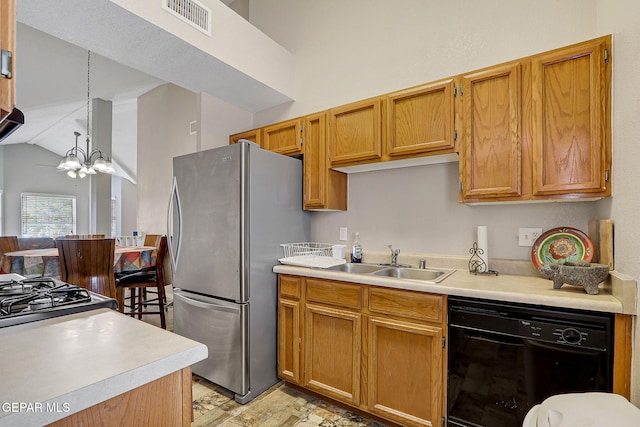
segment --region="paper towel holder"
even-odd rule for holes
[[[480,274],[485,275],[499,275],[498,271],[488,269],[488,265],[484,261],[480,255],[484,255],[484,249],[478,247],[478,243],[474,241],[472,248],[470,248],[469,252],[471,256],[468,263],[469,272],[476,275]]]

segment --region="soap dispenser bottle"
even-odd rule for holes
[[[352,247],[351,256],[351,262],[354,263],[361,263],[362,261],[362,249],[359,238],[359,233],[356,232],[355,235]]]

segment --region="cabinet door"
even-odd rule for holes
[[[489,198],[515,196],[520,196],[522,192],[521,175],[521,65],[517,62],[495,67],[462,77],[463,118],[465,130],[460,159],[461,163],[462,198]]]
[[[15,10],[15,0],[3,0],[0,5],[0,46],[3,51],[8,51],[15,55],[16,8]],[[13,110],[15,102],[15,66],[10,68],[11,77],[0,77],[0,119],[4,118]]]
[[[331,398],[353,405],[359,405],[359,394],[361,354],[361,315],[350,311],[327,308],[322,306],[307,304],[305,310],[304,386]]]
[[[453,80],[449,79],[390,94],[386,98],[386,151],[391,156],[413,155],[445,150],[454,148],[453,129],[454,113],[453,90]]]
[[[532,133],[533,175],[533,195],[600,192],[610,192],[606,185],[607,176],[610,169],[610,126],[608,122],[610,82],[610,68],[606,51],[609,38],[607,37],[532,57],[532,91],[533,125]]]
[[[301,343],[300,328],[300,303],[297,301],[292,301],[280,299],[278,303],[278,372],[281,379],[292,382],[296,384],[300,384],[300,347]]]
[[[300,299],[302,287],[303,278],[296,276],[282,275],[278,275],[278,373],[280,378],[297,384],[301,384],[301,362],[300,358],[301,350],[301,336],[302,332],[301,327]]]
[[[381,155],[381,98],[372,98],[329,110],[330,118],[330,130],[329,149],[331,165],[342,164],[367,160],[380,159]]]
[[[368,409],[371,413],[407,426],[439,426],[442,415],[444,390],[443,343],[443,329],[439,327],[411,323],[381,318],[371,317],[368,321],[368,377],[369,381],[368,396]]]
[[[268,126],[263,128],[263,143],[265,149],[285,155],[297,155],[302,154],[302,119],[294,119]]]
[[[257,144],[263,148],[262,133],[262,129],[255,129],[248,131],[239,133],[229,136],[230,144],[236,143],[241,139],[248,140]]]
[[[303,130],[304,147],[303,165],[304,173],[304,210],[322,209],[347,210],[347,174],[329,169],[326,139],[327,133],[327,114],[323,112],[305,117],[304,132]]]

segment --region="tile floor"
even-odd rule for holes
[[[241,405],[233,400],[233,393],[214,384],[194,374],[193,379],[194,420],[192,427],[208,426],[245,427],[284,427],[288,426],[311,427],[315,426],[328,427],[385,427],[385,425],[358,415],[317,398],[287,386],[283,383],[279,383],[247,404]],[[169,306],[166,320],[168,330],[173,330],[173,307]],[[159,315],[145,316],[145,322],[159,326]]]

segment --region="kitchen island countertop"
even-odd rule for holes
[[[0,329],[0,359],[2,363],[0,370],[0,426],[41,426],[63,418],[187,367],[207,357],[207,347],[202,344],[132,318],[110,309],[99,309]]]
[[[599,295],[589,295],[581,287],[565,285],[558,289],[553,289],[553,282],[541,277],[502,274],[498,275],[474,275],[463,269],[458,269],[440,283],[429,283],[365,274],[359,274],[316,268],[299,267],[286,265],[276,265],[273,269],[274,273],[313,277],[341,281],[440,294],[462,296],[502,301],[523,303],[615,313],[636,314],[636,281],[612,271],[607,281],[599,286]]]

